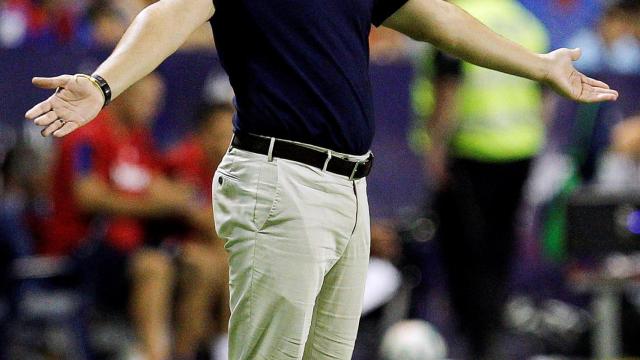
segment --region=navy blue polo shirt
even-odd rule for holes
[[[374,133],[373,104],[368,70],[369,62],[369,47],[368,38],[372,24],[377,26],[401,7],[408,0],[213,0],[216,8],[215,13],[211,21],[217,48],[222,65],[228,73],[235,95],[236,113],[233,126],[236,132],[258,134],[303,142],[328,148],[335,151],[358,155],[366,153],[370,148]]]

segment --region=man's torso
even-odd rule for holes
[[[373,112],[368,70],[369,54],[368,37],[372,23],[378,25],[399,8],[407,0],[285,0],[263,1],[237,0],[215,0],[216,12],[211,21],[221,62],[228,73],[236,95],[237,113],[234,122],[235,131],[277,137],[316,145],[351,154],[365,154],[370,147],[374,133]]]

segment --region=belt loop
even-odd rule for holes
[[[235,139],[236,135],[235,133],[232,133],[231,141],[230,141],[227,152],[230,152],[232,149],[233,143]]]
[[[275,137],[271,137],[270,139],[270,143],[268,153],[268,162],[272,162],[273,158],[273,151],[275,143]]]
[[[332,154],[331,150],[328,150],[328,155],[323,166],[322,171],[325,172],[327,168],[329,162],[332,158]]]
[[[354,178],[354,177],[360,164],[360,162],[356,162],[356,164],[355,164],[352,172],[349,178],[350,181],[355,179]]]

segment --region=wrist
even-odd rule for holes
[[[548,83],[552,62],[548,54],[536,54],[537,60],[533,70],[532,79],[533,80],[543,83]]]
[[[106,99],[105,95],[100,86],[98,82],[91,76],[84,74],[77,74],[74,76],[86,79],[96,88],[102,96],[103,100],[103,105]]]
[[[77,74],[76,76],[84,78],[90,81],[95,88],[101,93],[103,99],[103,103],[102,108],[106,107],[111,102],[111,98],[112,92],[110,87],[106,80],[100,76],[96,74],[91,75],[81,74]]]
[[[111,102],[112,96],[112,91],[110,86],[106,80],[99,75],[95,73],[89,77],[93,80],[94,84],[97,84],[101,91],[104,97],[104,102],[103,107],[106,107]]]

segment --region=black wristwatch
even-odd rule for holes
[[[111,98],[112,92],[110,87],[106,80],[100,76],[96,74],[91,75],[91,76],[99,86],[104,96],[104,102],[103,107],[105,107],[111,102]]]

